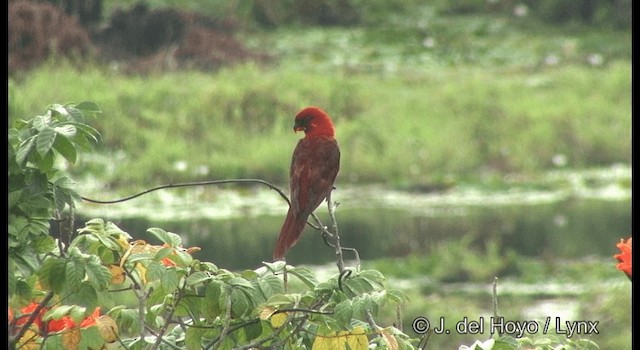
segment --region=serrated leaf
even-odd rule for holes
[[[214,278],[212,275],[206,272],[195,272],[188,277],[186,281],[187,285],[187,286],[191,286],[209,281]]]
[[[321,334],[317,334],[312,345],[312,350],[327,350],[340,349],[344,349],[344,342],[341,342],[337,336],[336,332],[331,332],[325,335]]]
[[[369,345],[365,330],[361,327],[356,327],[350,331],[346,335],[346,344],[350,350],[367,350]]]
[[[181,249],[174,249],[175,253],[172,257],[172,260],[176,261],[180,266],[189,266],[191,265],[193,261],[193,257],[187,252]]]
[[[283,282],[276,276],[272,275],[268,275],[261,278],[260,277],[257,281],[258,286],[263,295],[266,301],[272,296],[276,294],[284,293],[284,289]]]
[[[41,156],[43,157],[50,151],[53,144],[56,138],[57,133],[53,129],[49,127],[45,127],[37,136],[36,141],[36,149]]]
[[[387,289],[386,294],[389,299],[390,300],[395,302],[399,304],[404,302],[408,302],[409,298],[407,294],[401,291],[397,290],[388,290]]]
[[[373,284],[377,284],[380,287],[382,287],[384,283],[385,279],[384,275],[378,271],[376,270],[362,270],[358,275],[358,277],[360,277]]]
[[[93,262],[88,262],[86,265],[86,273],[88,282],[92,284],[96,290],[100,291],[105,290],[108,286],[112,278],[112,274],[108,268],[100,264]]]
[[[245,293],[237,289],[233,289],[231,292],[231,315],[234,317],[241,317],[251,310],[250,302],[247,297]]]
[[[74,293],[70,294],[66,302],[82,305],[84,305],[90,308],[94,308],[97,304],[98,300],[98,296],[96,290],[87,282],[83,282],[77,289]]]
[[[263,263],[272,273],[276,274],[282,272],[284,267],[285,267],[286,263],[285,261],[279,260],[280,261],[271,262],[267,262],[263,261]]]
[[[146,268],[145,277],[147,281],[156,281],[161,279],[163,275],[167,273],[167,268],[159,262],[153,261],[148,264]],[[134,254],[137,255],[144,255],[142,254]],[[130,256],[134,258],[134,255]],[[131,262],[131,260],[128,261]]]
[[[167,269],[167,271],[163,274],[162,275],[160,279],[160,283],[164,291],[169,292],[173,292],[178,286],[179,281],[179,277],[175,269]]]
[[[50,257],[43,262],[42,267],[38,271],[38,277],[40,281],[41,286],[46,289],[50,289],[58,294],[61,291],[63,286],[66,279],[65,275],[66,267],[66,261],[58,258]]]
[[[315,288],[318,283],[317,279],[316,278],[311,271],[305,268],[297,267],[294,268],[288,271],[289,272],[295,276],[306,285],[310,288]]]
[[[174,233],[168,232],[160,228],[150,228],[146,231],[152,234],[164,243],[165,243],[172,247],[181,247],[181,240],[180,236]]]
[[[347,327],[350,323],[353,316],[353,308],[351,300],[347,299],[335,305],[334,310],[334,317],[341,327]]]
[[[251,289],[253,288],[252,283],[247,280],[243,278],[239,277],[233,277],[227,281],[228,284],[233,286],[236,287],[240,287],[244,288]]]
[[[56,243],[52,236],[46,235],[42,235],[32,241],[32,247],[36,253],[42,254],[50,252],[56,248]]]
[[[73,260],[69,260],[66,264],[66,271],[65,275],[66,279],[65,283],[71,287],[79,286],[85,278],[85,269],[84,264],[78,261]]]
[[[271,306],[279,306],[292,304],[295,302],[295,298],[293,295],[289,294],[275,294],[268,298],[266,305]]]

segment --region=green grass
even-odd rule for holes
[[[29,72],[13,76],[9,81],[9,119],[30,118],[44,110],[46,104],[90,100],[102,106],[105,115],[92,122],[103,136],[101,151],[113,158],[113,171],[105,172],[106,165],[86,158],[72,170],[75,174],[90,170],[109,185],[142,187],[168,182],[241,177],[255,177],[278,183],[286,183],[291,152],[300,136],[290,132],[294,114],[307,104],[324,107],[336,121],[338,140],[342,150],[341,183],[385,182],[399,187],[493,180],[510,173],[534,174],[554,167],[552,160],[557,154],[567,157],[567,167],[579,168],[631,162],[631,71],[628,33],[594,28],[553,27],[502,16],[440,16],[426,6],[405,17],[389,15],[383,24],[348,28],[282,28],[272,31],[247,31],[240,35],[255,49],[268,50],[279,62],[269,65],[241,64],[214,72],[184,71],[160,72],[143,76],[127,75],[90,61],[79,67],[54,59]],[[597,55],[603,60],[591,65],[588,58]],[[423,41],[433,37],[434,47],[425,47]],[[556,64],[544,63],[551,56],[558,60]],[[125,155],[115,161],[115,153]]]

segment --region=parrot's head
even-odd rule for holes
[[[335,131],[333,123],[327,113],[317,107],[306,107],[299,112],[296,116],[293,128],[295,132],[304,130],[306,137],[326,136],[324,137],[334,137]]]

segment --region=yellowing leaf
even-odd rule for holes
[[[96,324],[99,332],[102,338],[105,342],[109,343],[116,342],[118,333],[118,328],[115,322],[111,317],[107,315],[103,315],[96,319]]]
[[[24,334],[18,342],[18,348],[28,350],[37,350],[41,348],[41,344],[36,340],[40,339],[38,334],[33,330],[29,327]]]
[[[266,320],[270,318],[277,310],[275,308],[271,307],[265,307],[259,314],[259,318],[262,320]]]
[[[78,348],[81,338],[80,328],[74,327],[74,328],[70,330],[63,333],[62,338],[62,343],[67,350],[74,350],[78,349]]]
[[[321,335],[317,335],[314,341],[312,346],[312,350],[325,350],[344,349],[344,341],[342,337],[338,337],[335,332],[333,332],[325,336]]]
[[[118,265],[113,264],[115,265],[109,265],[108,268],[111,274],[111,283],[116,285],[124,283],[126,276],[124,269]]]
[[[117,240],[116,240],[119,245],[125,250],[129,248],[129,243],[127,239],[124,235],[122,235],[122,234],[118,236]]]
[[[380,332],[383,337],[383,339],[388,349],[393,350],[397,350],[398,348],[398,343],[395,337],[390,331],[388,328],[384,328],[386,329],[381,329]]]
[[[283,313],[272,314],[271,319],[271,325],[275,328],[281,327],[285,322],[287,318],[287,313],[285,312],[281,312]]]
[[[361,327],[355,327],[349,334],[346,338],[346,341],[349,346],[351,350],[364,350],[368,349],[368,339],[365,330]]]

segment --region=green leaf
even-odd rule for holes
[[[168,232],[160,228],[150,228],[146,231],[152,234],[164,243],[165,243],[172,247],[181,247],[181,240],[180,236],[174,233]]]
[[[65,137],[57,137],[53,144],[53,148],[72,164],[75,164],[77,157],[77,153],[76,149],[71,142]]]
[[[67,110],[63,105],[59,104],[52,104],[52,105],[48,107],[48,110],[56,113],[51,113],[54,114],[58,114],[62,116],[68,116],[69,114],[69,112]]]
[[[179,282],[179,277],[175,269],[167,269],[166,273],[162,274],[161,278],[160,279],[160,283],[164,291],[168,292],[172,292],[176,289],[177,289]]]
[[[157,251],[154,257],[155,262],[156,261],[160,261],[165,258],[169,256],[173,253],[174,249],[169,247],[164,247]]]
[[[279,260],[280,261],[270,262],[264,262],[263,260],[263,264],[274,274],[281,273],[286,265],[286,262]]]
[[[409,298],[406,293],[403,292],[398,290],[387,290],[386,293],[388,298],[392,301],[399,304],[404,302],[408,302]]]
[[[210,274],[206,272],[196,272],[192,274],[186,279],[187,286],[191,286],[209,281],[213,279],[214,277]]]
[[[97,306],[98,296],[96,290],[88,282],[84,282],[78,286],[74,292],[70,294],[68,299],[64,301],[73,304],[77,304],[86,306],[91,309]]]
[[[265,299],[268,300],[272,295],[284,293],[284,289],[283,282],[277,276],[273,275],[268,275],[257,280],[257,284]]]
[[[56,138],[56,132],[50,127],[46,127],[37,135],[36,142],[36,148],[39,154],[43,157],[50,151],[53,144]]]
[[[81,349],[102,349],[106,348],[105,343],[100,334],[98,327],[90,327],[86,328],[80,328],[80,342],[78,348]]]
[[[176,254],[171,257],[172,260],[178,263],[178,265],[185,266],[189,266],[191,265],[193,261],[193,257],[183,249],[176,249],[175,252]]]
[[[262,326],[262,322],[254,322],[256,323],[249,324],[244,327],[243,328],[245,333],[246,339],[247,340],[252,340],[259,337],[262,333],[263,331]]]
[[[43,288],[50,289],[56,293],[60,293],[63,287],[66,280],[66,260],[54,257],[49,257],[43,262],[42,267],[38,270],[37,274],[41,284]]]
[[[42,254],[52,252],[56,247],[55,241],[52,236],[46,235],[42,235],[36,239],[33,240],[32,247],[36,253]]]
[[[20,144],[18,149],[16,153],[16,162],[19,164],[23,164],[28,157],[30,152],[34,145],[36,140],[36,135],[34,135]]]
[[[287,271],[294,275],[301,281],[311,289],[315,288],[318,283],[318,282],[316,278],[311,271],[305,268],[300,267],[296,267]]]
[[[188,327],[185,333],[185,344],[187,350],[198,350],[202,349],[202,335],[208,330],[194,327]]]
[[[156,261],[151,261],[147,266],[145,277],[147,281],[154,281],[159,280],[161,279],[163,275],[167,273],[167,268],[163,265],[160,263]],[[132,262],[130,258],[127,262]],[[136,256],[139,255],[144,255],[142,254],[135,254]],[[133,257],[134,255],[130,256]]]
[[[66,265],[66,284],[71,287],[78,286],[82,283],[85,277],[85,268],[83,263],[79,261],[75,260],[69,260]]]
[[[38,131],[42,131],[45,127],[48,127],[51,123],[51,119],[50,115],[45,115],[47,116],[37,116],[33,118],[32,123],[33,127]]]
[[[220,284],[216,282],[212,282],[206,287],[204,300],[202,306],[203,311],[203,315],[209,320],[213,320],[221,314],[221,309],[219,301],[221,299],[222,289]]]
[[[77,132],[77,131],[76,127],[72,125],[66,124],[67,125],[58,126],[53,128],[55,132],[65,137],[66,138],[71,138],[75,136]]]
[[[382,287],[384,283],[385,279],[384,275],[378,271],[376,270],[362,270],[357,276],[363,278],[372,284],[376,284],[380,287]]]
[[[111,273],[108,268],[100,264],[93,262],[88,262],[86,265],[86,272],[88,281],[96,290],[100,291],[105,290],[108,286],[110,282],[112,277]]]
[[[20,297],[26,300],[31,299],[33,291],[32,288],[25,280],[21,279],[17,279],[16,283],[15,284],[15,293]],[[11,291],[8,293],[11,294]]]
[[[97,113],[102,113],[101,109],[100,108],[96,103],[89,101],[85,101],[75,106],[76,108],[86,112]]]
[[[353,308],[351,300],[347,299],[337,304],[334,308],[334,317],[341,327],[347,328],[350,324],[351,320],[353,316]]]
[[[72,308],[78,307],[80,306],[72,305],[61,305],[57,307],[46,312],[42,319],[45,321],[53,320],[57,320],[65,316],[69,313]]]
[[[265,305],[267,306],[271,306],[278,307],[284,305],[289,305],[295,303],[296,299],[293,295],[289,294],[275,294],[271,296],[270,296]]]
[[[232,306],[231,314],[234,318],[238,317],[239,318],[243,316],[251,310],[250,302],[247,297],[241,290],[233,289],[231,293],[231,308]]]

